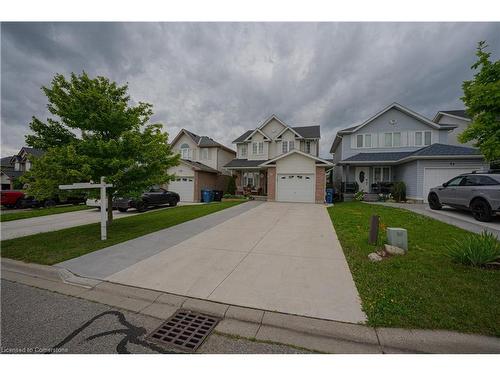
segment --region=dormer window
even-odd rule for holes
[[[185,143],[180,146],[181,159],[190,159],[190,152],[189,145]]]
[[[245,144],[241,145],[240,150],[241,157],[246,157],[247,155],[247,146],[248,145]]]
[[[260,155],[264,153],[263,150],[263,142],[253,142],[252,145],[252,153],[255,155],[259,154]]]
[[[311,152],[311,142],[309,141],[305,141],[304,151],[308,154],[312,153]]]
[[[201,151],[201,159],[204,160],[208,160],[209,158],[209,152],[208,148],[202,148]]]
[[[283,141],[282,144],[282,153],[286,153],[294,149],[294,141]]]

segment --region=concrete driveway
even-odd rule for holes
[[[363,322],[366,318],[362,311],[358,294],[342,250],[324,205],[283,203],[264,203],[185,240],[106,278],[113,282],[232,304],[313,317],[351,322]]]
[[[1,240],[11,239],[45,232],[55,231],[81,225],[95,223],[100,221],[100,211],[96,209],[91,209],[87,210],[77,211],[36,217],[25,219],[9,221],[1,223]],[[137,211],[133,210],[123,213],[116,210],[113,211],[114,219],[118,219],[139,214]],[[157,209],[169,208],[168,205]],[[180,201],[179,205],[184,204]]]

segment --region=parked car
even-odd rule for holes
[[[157,206],[167,204],[171,206],[176,206],[180,199],[180,195],[174,192],[168,191],[162,188],[152,188],[147,192],[143,193],[141,199],[123,198],[118,198],[113,201],[113,207],[118,209],[121,212],[126,212],[130,208],[135,208],[141,212],[147,210],[148,207]]]
[[[494,215],[500,212],[500,171],[494,170],[460,175],[437,187],[431,189],[428,195],[428,200],[430,208],[434,210],[440,210],[444,204],[456,208],[470,210],[474,218],[479,221],[491,221]]]
[[[8,191],[1,191],[0,196],[0,204],[5,207],[10,208],[19,207],[19,205],[21,201],[25,196],[25,195],[22,191],[18,191],[10,190]]]

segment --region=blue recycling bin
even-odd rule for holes
[[[326,191],[326,199],[325,199],[327,204],[332,204],[333,202],[334,192],[334,188],[327,188]]]
[[[213,200],[213,190],[203,189],[201,190],[202,202],[207,203],[212,202]]]

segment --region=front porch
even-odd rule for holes
[[[390,194],[397,172],[396,166],[384,165],[375,166],[363,165],[351,165],[347,164],[340,166],[341,170],[341,184],[340,188],[342,193],[354,193],[358,191],[363,191],[369,194]]]
[[[243,169],[233,170],[233,174],[236,178],[236,195],[251,195],[255,197],[267,197],[267,168],[256,168],[254,169]]]

